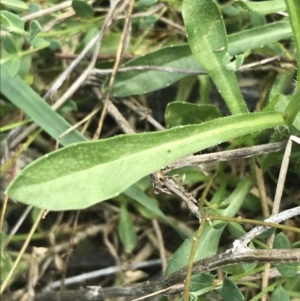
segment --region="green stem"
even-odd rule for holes
[[[280,279],[276,281],[263,290],[257,295],[250,300],[248,301],[258,301],[263,296],[269,292],[271,291],[271,292],[275,290],[276,287],[282,284],[285,280],[285,279],[280,278]]]
[[[300,229],[296,227],[293,227],[279,224],[275,223],[268,222],[256,220],[240,218],[229,217],[219,216],[214,216],[208,215],[207,218],[209,218],[211,220],[218,220],[230,222],[243,223],[248,223],[250,224],[263,226],[275,228],[283,230],[293,231],[299,233],[300,233]]]

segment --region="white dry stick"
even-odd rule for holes
[[[69,66],[58,78],[52,86],[44,96],[44,99],[51,98],[53,97],[66,79],[83,59],[90,50],[96,45],[91,61],[88,66],[78,79],[71,86],[52,106],[53,109],[56,110],[64,104],[78,89],[85,81],[89,76],[94,67],[96,62],[103,37],[106,30],[109,27],[116,12],[117,4],[122,2],[124,0],[115,0],[115,5],[110,7],[102,26],[101,30],[99,32],[96,37],[94,37],[82,51],[80,54]],[[14,147],[23,139],[36,129],[39,126],[36,123],[32,124],[17,136],[11,143],[10,148]],[[119,12],[124,8],[121,6]]]
[[[300,144],[300,138],[292,135],[289,139],[286,148],[282,162],[277,186],[274,200],[275,206],[275,212],[273,209],[273,213],[280,211],[279,210],[279,205],[283,190],[288,167],[291,150],[293,141]],[[256,227],[239,239],[234,242],[232,251],[244,250],[250,250],[246,247],[250,241],[258,235],[270,228],[265,226],[264,226]],[[292,208],[275,215],[265,220],[267,222],[279,223],[292,217],[300,214],[300,206]]]
[[[105,19],[102,27],[98,34],[94,37],[82,51],[78,56],[60,76],[48,91],[44,97],[46,100],[49,96],[51,99],[66,79],[75,68],[92,48],[94,45],[98,44],[93,54],[92,60],[86,69],[73,85],[64,94],[55,104],[53,107],[54,108],[61,106],[80,86],[86,79],[88,77],[96,62],[99,50],[105,30],[106,30],[110,23],[114,12],[116,7],[111,7]],[[74,86],[76,86],[76,90],[74,90]]]
[[[247,246],[249,242],[257,236],[270,228],[271,227],[263,226],[259,226],[254,228],[246,234],[239,239],[235,240],[233,243],[233,247],[230,251],[237,252],[244,252],[245,250],[249,251],[249,249]],[[297,206],[297,207],[290,209],[284,211],[280,213],[265,220],[265,222],[279,223],[289,219],[295,216],[300,215],[300,206]]]

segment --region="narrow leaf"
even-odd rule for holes
[[[134,71],[119,73],[117,74],[112,93],[117,97],[121,97],[138,94],[143,94],[166,87],[188,75],[185,74],[146,70],[144,71]],[[240,54],[246,51],[265,46],[275,42],[281,39],[288,38],[293,34],[289,23],[285,21],[280,22],[276,22],[259,27],[232,34],[228,36],[228,54],[233,55]],[[149,65],[170,67],[180,69],[185,69],[198,72],[204,72],[205,70],[192,54],[188,45],[170,46],[147,54],[131,61],[125,64],[126,67],[132,66]],[[106,82],[104,87],[108,87]],[[247,42],[251,39],[251,43]]]
[[[286,6],[284,0],[272,0],[270,1],[255,2],[245,1],[235,1],[233,5],[254,13],[265,15],[265,14],[269,14],[287,10],[286,9]]]
[[[284,124],[282,114],[274,112],[252,113],[222,118],[206,122],[199,125],[193,125],[178,127],[165,131],[149,133],[143,133],[132,135],[122,135],[98,141],[92,141],[75,144],[56,151],[39,159],[24,169],[11,185],[8,190],[9,196],[19,201],[49,210],[63,210],[85,208],[99,202],[116,196],[145,176],[185,156],[222,142],[230,140],[240,136]]]
[[[44,101],[26,82],[17,75],[14,77],[8,73],[6,64],[0,67],[1,74],[0,79],[1,91],[12,103],[22,110],[33,120],[55,139],[56,139],[68,129],[72,126],[67,122]],[[72,131],[61,138],[60,143],[64,145],[86,140],[78,131]]]
[[[163,213],[156,202],[151,198],[140,188],[136,184],[131,186],[124,191],[124,194],[134,200],[141,205],[151,212],[154,215],[159,217],[173,227],[178,233],[178,234],[184,238],[186,238],[186,237],[182,232],[174,223],[169,220],[167,216]]]
[[[224,56],[228,54],[227,36],[223,19],[216,3],[211,0],[184,0],[183,5],[182,12],[188,40],[191,50],[195,57],[206,70],[214,82],[225,101],[231,112],[235,114],[248,111],[240,91],[238,83],[235,75],[233,72],[229,72],[223,62]]]
[[[145,193],[136,185],[132,185],[131,187],[127,188],[124,192],[124,194],[133,199],[145,207],[157,216],[158,216],[167,222],[170,223],[168,218],[167,217],[160,209],[153,199],[152,199]]]
[[[196,261],[212,255],[216,254],[219,243],[219,240],[224,228],[216,229],[208,224],[206,224],[200,238],[196,251],[194,259]],[[245,178],[236,188],[226,200],[230,205],[225,209],[220,211],[220,215],[227,216],[234,216],[241,206],[245,197],[248,193],[253,185],[251,180]],[[193,241],[194,235],[185,240],[182,244],[176,251],[171,258],[166,269],[165,274],[170,274],[187,265]]]
[[[134,226],[132,222],[129,214],[127,210],[126,204],[127,203],[123,202],[121,204],[120,217],[118,229],[119,235],[122,242],[126,248],[127,250],[131,251],[135,248],[137,241],[137,237]]]

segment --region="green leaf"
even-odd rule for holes
[[[12,10],[18,12],[24,11],[29,9],[27,4],[23,1],[19,0],[1,0],[1,5],[5,6],[7,9]]]
[[[30,71],[32,60],[32,59],[31,55],[25,55],[20,58],[20,67],[18,71],[18,75],[23,79],[27,76]]]
[[[223,65],[226,67],[227,71],[231,72],[235,72],[242,64],[244,59],[243,55],[239,55],[234,58],[234,60],[233,61],[233,57],[228,54],[230,53],[226,53],[224,57],[223,58]]]
[[[217,119],[197,125],[182,126],[165,131],[127,135],[122,135],[98,141],[92,141],[75,144],[56,151],[39,159],[25,168],[9,187],[8,194],[16,200],[42,208],[52,210],[64,210],[84,208],[117,195],[145,176],[164,167],[185,156],[222,142],[230,140],[240,136],[284,124],[281,113],[267,112],[265,113],[251,113]],[[39,119],[46,119],[43,114]],[[48,122],[51,126],[55,122]],[[24,92],[21,88],[17,90]]]
[[[113,95],[120,97],[137,94],[143,94],[166,87],[184,77],[187,75],[167,72],[146,70],[142,72],[134,71],[119,73],[116,76],[112,92]],[[188,46],[171,46],[146,54],[146,55],[133,60],[125,64],[126,67],[133,66],[149,65],[156,66],[162,66],[195,71],[205,72],[204,68],[194,59]],[[107,81],[103,87],[107,89]]]
[[[21,34],[25,34],[24,27],[25,21],[23,20],[18,16],[10,12],[6,11],[1,11],[0,14],[0,28],[6,31],[13,33]]]
[[[195,292],[208,287],[209,286],[213,285],[213,282],[215,278],[215,276],[211,274],[205,273],[204,274],[194,275],[191,277],[190,292]]]
[[[165,115],[165,120],[168,127],[171,127],[181,125],[194,124],[198,124],[202,122],[214,119],[222,116],[222,115],[218,107],[211,105],[200,105],[184,102],[174,102],[168,104]]]
[[[226,301],[240,301],[244,300],[244,296],[243,295],[237,286],[231,279],[226,277],[225,279],[224,277],[222,288],[221,287],[220,293],[221,297]]]
[[[297,274],[298,270],[298,264],[296,263],[284,263],[280,264],[277,264],[276,266],[279,272],[285,277],[293,277]],[[285,234],[281,232],[282,233],[280,233],[276,235],[274,240],[273,247],[276,249],[290,249],[291,247],[290,243],[288,239]]]
[[[276,103],[274,109],[279,112],[284,112],[286,108],[292,99],[293,97],[293,95],[288,95],[280,94]],[[293,122],[293,126],[300,132],[300,110],[297,112],[295,109],[294,111],[298,113],[294,115],[296,115],[296,116]]]
[[[77,111],[77,106],[76,102],[70,99],[70,100],[67,101],[62,107],[58,109],[58,113],[62,115],[63,115],[71,111]]]
[[[1,93],[6,96],[8,100],[22,110],[33,120],[55,139],[56,139],[68,129],[72,126],[67,122],[44,101],[26,82],[17,75],[14,77],[10,76],[6,64],[0,67],[1,74],[0,79],[1,89]],[[85,141],[85,137],[75,130],[60,138],[60,144],[65,145],[81,141]],[[14,88],[18,86],[18,89]]]
[[[18,48],[16,44],[12,38],[9,34],[8,34],[4,36],[2,40],[3,46],[6,51],[11,54],[15,54],[18,53]]]
[[[262,233],[256,236],[256,238],[261,240],[270,238],[272,234],[273,235],[275,233],[276,229],[274,228],[270,228],[268,229]]]
[[[31,45],[35,47],[36,48],[41,48],[39,49],[46,48],[49,46],[50,46],[50,42],[47,40],[43,38],[35,37],[35,38],[29,41]]]
[[[146,208],[157,216],[158,216],[169,223],[170,223],[168,219],[158,206],[157,203],[146,194],[136,185],[133,185],[124,191],[124,194],[133,199]]]
[[[224,228],[216,229],[208,224],[206,224],[200,238],[196,251],[194,259],[196,261],[212,255],[216,254],[219,244],[219,240]],[[226,200],[230,205],[225,209],[220,211],[220,215],[233,217],[239,209],[242,204],[245,197],[253,185],[251,180],[245,178],[236,188]],[[179,248],[178,248],[169,261],[165,274],[168,275],[178,270],[184,266],[188,264],[189,254],[190,256],[191,248],[193,243],[194,235],[193,235],[186,240],[185,240]]]
[[[288,301],[290,300],[288,292],[280,285],[278,286],[277,286],[275,290],[272,292],[270,301]]]
[[[117,97],[121,97],[138,94],[143,94],[166,87],[188,75],[183,74],[144,70],[146,71],[134,71],[118,73],[114,83],[112,94]],[[292,33],[289,23],[285,21],[281,21],[268,24],[264,26],[258,27],[233,34],[228,36],[228,53],[231,55],[237,55],[249,50],[262,47],[283,39],[290,37]],[[191,53],[189,46],[183,45],[181,46],[170,46],[147,54],[131,61],[125,64],[126,67],[134,66],[149,65],[170,67],[180,69],[185,69],[197,72],[203,72],[206,70],[199,63]],[[105,83],[104,88],[107,88],[107,83]]]
[[[126,203],[121,201],[120,216],[118,228],[119,235],[122,242],[126,248],[127,250],[131,251],[135,248],[137,241],[137,237],[134,226],[132,222],[129,214],[127,210]]]
[[[228,225],[228,229],[231,235],[236,239],[237,239],[244,235],[246,232],[240,224],[233,222],[229,222]]]
[[[215,229],[207,223],[203,230],[195,253],[194,260],[195,261],[202,259],[215,254],[219,244],[219,240],[222,233],[224,229]],[[165,271],[165,275],[169,275],[183,267],[187,265],[188,263],[192,245],[194,241],[194,235],[192,235],[182,243],[169,260],[168,265]]]
[[[155,4],[156,2],[157,4],[157,0],[139,0],[138,3],[138,4],[142,6],[149,7]]]
[[[285,1],[283,0],[276,0],[257,2],[247,1],[243,0],[245,1],[235,1],[233,4],[234,6],[239,7],[250,12],[251,12],[264,15],[266,14],[277,13],[275,12],[285,11],[286,9]]]
[[[94,11],[93,7],[86,2],[82,0],[73,0],[72,3],[72,7],[75,11],[77,15],[84,19],[90,19],[94,17]]]
[[[53,38],[50,42],[50,48],[52,51],[56,51],[56,50],[60,49],[61,45],[59,41],[54,39]]]
[[[216,3],[212,0],[184,0],[183,5],[182,12],[188,40],[191,50],[195,57],[206,70],[216,85],[219,92],[222,96],[231,112],[235,114],[248,111],[240,91],[239,86],[235,74],[227,70],[223,63],[223,58],[228,52],[227,37],[223,19]]]
[[[20,58],[16,57],[18,58],[13,58],[8,61],[5,63],[5,68],[7,68],[9,74],[13,79],[16,76],[19,70],[20,66],[21,63]],[[2,67],[3,69],[4,67],[4,66]],[[3,91],[3,86],[2,89]]]
[[[2,284],[5,279],[10,272],[12,267],[12,261],[9,255],[5,250],[4,248],[6,240],[7,239],[5,234],[4,233],[0,233],[0,239],[1,243],[0,247],[0,271],[1,269],[0,278],[0,283]]]
[[[182,179],[184,176],[184,183],[185,185],[189,184],[193,184],[196,182],[208,182],[210,178],[210,176],[206,175],[196,166],[186,166],[188,167],[184,167],[177,169],[175,169],[169,172],[170,177],[171,176],[173,175],[177,176]]]
[[[37,20],[33,20],[30,24],[29,33],[30,31],[29,40],[30,41],[32,41],[37,35],[41,30],[42,28],[38,21]]]

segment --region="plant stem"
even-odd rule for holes
[[[275,223],[267,222],[256,220],[240,218],[229,217],[221,216],[210,216],[210,215],[206,217],[210,219],[211,220],[219,220],[231,222],[242,223],[247,223],[251,224],[258,225],[275,228],[285,230],[293,231],[299,233],[300,233],[300,229],[295,227],[292,227]]]

